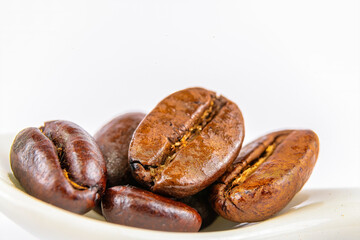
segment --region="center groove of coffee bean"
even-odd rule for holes
[[[70,173],[68,170],[69,167],[65,156],[65,151],[62,147],[58,147],[56,143],[50,138],[43,133],[43,127],[40,127],[39,130],[52,142],[55,146],[60,164],[60,166],[64,175],[64,176],[71,185],[74,188],[80,190],[87,190],[88,188],[88,187],[80,185],[71,179],[72,178]]]
[[[268,146],[258,159],[253,161],[242,170],[239,177],[235,179],[232,183],[233,186],[239,185],[245,181],[251,174],[255,172],[258,167],[267,160],[267,159],[273,152],[275,148],[275,144],[273,144]]]
[[[58,155],[60,163],[61,168],[65,177],[72,186],[73,187],[76,189],[81,190],[85,190],[89,188],[82,186],[71,179],[71,176],[67,169],[68,169],[68,165],[65,156],[65,152],[62,147],[58,147],[57,150]]]
[[[171,145],[169,153],[162,160],[159,166],[149,166],[150,173],[151,177],[154,181],[158,179],[161,172],[165,169],[167,165],[169,165],[176,156],[179,150],[183,148],[197,136],[200,135],[201,131],[214,119],[221,109],[226,103],[225,99],[221,97],[213,96],[210,102],[210,106],[206,109],[195,125],[190,128],[184,133],[182,137],[179,137],[177,141]]]
[[[254,159],[247,164],[240,172],[238,177],[237,177],[229,184],[225,190],[225,194],[227,197],[230,193],[230,190],[246,181],[246,179],[252,175],[260,166],[262,164],[270,157],[277,147],[286,138],[288,134],[284,135],[281,135],[277,137],[266,147],[265,151],[261,153],[259,157]]]

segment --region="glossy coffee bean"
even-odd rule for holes
[[[85,213],[94,207],[100,199],[105,190],[106,178],[106,173],[105,162],[100,151],[93,138],[79,126],[71,122],[65,121],[51,121],[46,123],[40,129],[34,128],[26,128],[17,135],[12,145],[10,155],[11,167],[15,176],[25,191],[31,195],[44,201],[67,210],[78,213]]]
[[[101,128],[94,136],[95,139],[105,159],[107,171],[107,188],[114,186],[130,184],[134,186],[135,182],[132,176],[128,159],[128,152],[130,141],[135,130],[138,125],[145,116],[143,113],[128,113],[119,116],[113,119]]]
[[[107,221],[119,224],[136,227],[155,230],[179,232],[195,232],[199,230],[201,225],[201,218],[197,211],[183,203],[175,201],[170,199],[139,188],[127,186],[118,186],[107,189],[102,201],[102,209],[103,215]]]
[[[252,222],[264,220],[275,214],[285,207],[294,196],[303,186],[310,176],[317,159],[319,150],[319,141],[317,136],[312,130],[286,130],[268,134],[252,142],[244,147],[241,151],[239,157],[235,160],[233,164],[212,188],[211,199],[211,204],[218,213],[225,218],[237,222]]]
[[[148,187],[151,191],[179,198],[193,195],[207,187],[223,174],[236,158],[241,147],[244,135],[244,124],[242,114],[236,104],[222,96],[219,96],[214,92],[199,88],[190,88],[172,94],[163,100],[148,114],[135,131],[129,150],[129,159],[132,169],[133,175],[139,182]]]

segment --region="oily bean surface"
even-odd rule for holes
[[[266,135],[245,146],[241,151],[238,157],[227,171],[212,188],[211,197],[210,201],[216,212],[225,218],[237,222],[252,222],[264,220],[275,214],[285,207],[294,196],[303,186],[310,176],[317,159],[319,148],[319,141],[317,136],[312,130],[285,130]]]
[[[119,116],[113,119],[101,128],[94,136],[95,139],[105,159],[107,171],[107,188],[114,186],[130,184],[134,186],[135,182],[132,176],[128,159],[128,152],[130,141],[135,130],[138,125],[145,116],[143,113],[128,113]]]
[[[79,126],[73,123],[66,121],[52,121],[46,123],[40,129],[34,128],[27,128],[20,132],[16,137],[11,148],[10,157],[11,167],[16,178],[27,193],[44,201],[67,210],[78,213],[85,213],[95,206],[104,192],[106,180],[106,172],[105,163],[101,153],[93,138]]]
[[[145,118],[139,125],[134,134],[129,149],[129,159],[133,174],[136,180],[155,192],[179,198],[190,196],[204,189],[220,177],[236,158],[241,147],[244,135],[244,124],[242,114],[236,104],[222,96],[217,96],[215,92],[210,91],[200,88],[190,88],[172,94],[160,102]]]
[[[197,211],[183,203],[175,201],[170,199],[139,188],[128,186],[117,186],[107,189],[101,203],[103,215],[107,221],[119,224],[136,227],[156,230],[178,232],[196,232],[200,229],[201,223],[201,218]]]

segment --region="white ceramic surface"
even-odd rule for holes
[[[14,135],[0,135],[0,211],[2,212],[20,226],[35,236],[41,239],[85,239],[89,240],[102,239],[154,239],[158,240],[165,239],[245,239],[249,240],[254,239],[360,239],[360,189],[305,189],[298,193],[285,209],[271,219],[262,222],[251,224],[238,224],[227,221],[220,217],[209,227],[199,233],[173,233],[145,230],[108,223],[99,215],[94,212],[90,212],[84,216],[71,213],[45,203],[30,196],[23,191],[11,172],[9,164],[9,149]]]

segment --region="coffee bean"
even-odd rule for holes
[[[105,190],[106,178],[106,173],[105,162],[100,151],[93,138],[79,126],[71,122],[65,121],[51,121],[46,123],[40,129],[34,128],[27,128],[20,132],[16,137],[11,148],[10,157],[11,167],[15,176],[27,193],[44,201],[67,210],[78,213],[85,213],[94,207],[100,199]]]
[[[105,159],[107,171],[107,188],[114,186],[130,184],[132,185],[136,184],[131,174],[130,165],[128,159],[128,152],[130,141],[135,130],[138,125],[145,116],[143,113],[128,113],[119,116],[113,119],[101,128],[94,136],[95,139]]]
[[[317,136],[312,130],[286,130],[268,134],[252,142],[244,147],[233,164],[212,188],[211,197],[211,203],[217,213],[227,219],[237,222],[252,222],[264,220],[275,214],[285,207],[294,196],[303,186],[310,176],[317,159],[319,148],[319,141]]]
[[[148,187],[151,191],[179,198],[192,195],[204,189],[221,176],[232,163],[240,150],[244,135],[244,126],[242,114],[237,105],[224,97],[218,95],[214,92],[199,88],[190,88],[172,94],[163,100],[148,114],[135,131],[129,150],[129,159],[134,176],[139,182]]]
[[[199,230],[201,225],[201,218],[197,211],[183,203],[175,201],[170,199],[139,188],[127,186],[118,186],[107,189],[102,201],[102,209],[103,215],[107,221],[119,224],[136,227],[163,231],[184,232],[195,232]]]

